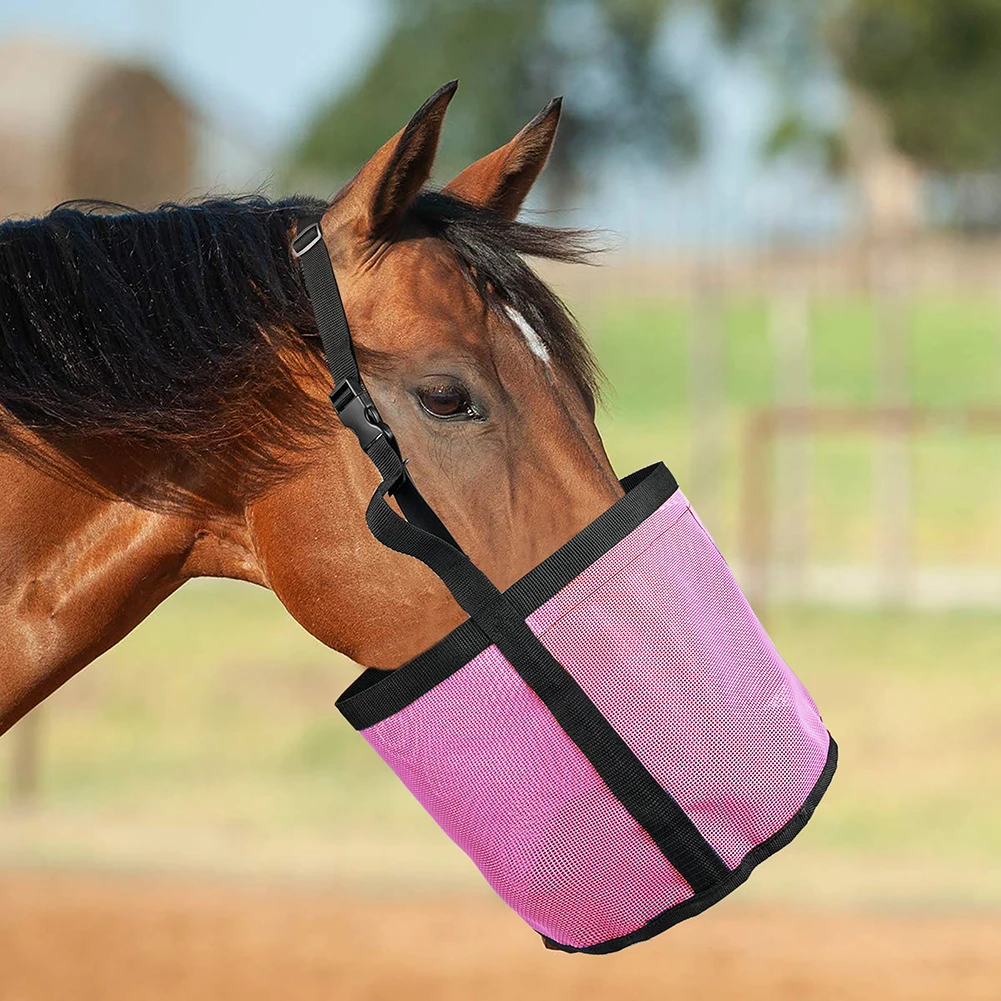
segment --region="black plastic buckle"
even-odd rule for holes
[[[330,394],[331,402],[341,422],[355,434],[363,450],[367,452],[372,445],[382,436],[393,442],[392,431],[383,421],[376,407],[366,391],[357,385],[350,379],[343,379]]]
[[[322,240],[322,233],[319,224],[313,223],[308,226],[300,233],[296,237],[292,242],[292,253],[296,260]]]

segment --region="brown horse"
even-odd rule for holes
[[[349,432],[340,427],[326,400],[329,386],[307,300],[289,247],[298,214],[318,210],[311,200],[218,200],[139,213],[59,208],[45,218],[0,227],[0,732],[127,633],[185,581],[198,575],[237,578],[269,587],[302,625],[323,642],[365,664],[393,668],[428,646],[465,617],[446,590],[422,564],[382,547],[367,531],[363,512],[379,477]],[[556,100],[504,146],[468,167],[440,192],[425,192],[453,83],[439,90],[323,210],[324,236],[338,276],[363,375],[379,408],[395,431],[419,486],[463,548],[499,587],[507,586],[610,506],[621,493],[594,424],[593,366],[577,330],[557,299],[524,263],[523,255],[577,260],[586,252],[579,233],[522,224],[514,219],[551,150],[561,109]]]

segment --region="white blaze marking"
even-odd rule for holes
[[[511,320],[522,334],[533,354],[547,364],[551,358],[546,346],[538,334],[518,310],[505,304],[505,309]]]

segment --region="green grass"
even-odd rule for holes
[[[721,499],[699,495],[699,485],[690,483],[692,429],[700,417],[688,395],[688,331],[692,322],[691,309],[683,302],[591,304],[580,313],[611,386],[599,423],[616,467],[626,471],[661,457],[668,463],[697,506],[718,512],[710,525],[723,548],[733,551],[740,498],[739,465],[742,426],[749,409],[775,403],[775,376],[767,303],[747,298],[722,309],[725,451]],[[909,446],[912,485],[911,531],[916,563],[1001,565],[1001,434],[969,436],[942,431],[913,437]],[[908,341],[908,395],[915,406],[950,407],[1001,405],[1001,308],[995,299],[924,296],[904,310]],[[876,559],[873,470],[880,457],[873,436],[839,434],[814,437],[811,464],[811,558],[861,564]],[[865,406],[877,403],[877,311],[861,298],[819,299],[811,305],[809,347],[813,402],[826,405]]]
[[[943,297],[924,295],[905,305],[902,315],[908,341],[908,393],[913,403],[931,406],[989,405],[998,403],[1001,392],[1001,303],[985,296]],[[615,390],[615,401],[620,411],[634,417],[651,417],[687,406],[688,332],[694,319],[689,303],[666,301],[630,303],[614,300],[587,304],[578,313]],[[881,312],[869,302],[858,297],[818,298],[810,305],[808,346],[814,400],[819,403],[864,405],[877,402],[877,337]],[[730,406],[745,407],[772,403],[776,389],[768,302],[747,298],[732,301],[722,309],[725,396]]]

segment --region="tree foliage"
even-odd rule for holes
[[[637,155],[663,162],[692,154],[698,147],[698,128],[690,96],[666,60],[662,48],[664,25],[674,6],[669,0],[392,0],[392,24],[378,52],[360,78],[315,115],[295,156],[300,166],[340,176],[352,171],[403,125],[425,97],[449,78],[461,79],[460,97],[450,110],[439,156],[443,171],[455,171],[509,139],[554,96],[567,93],[558,141],[546,175],[552,200],[561,201],[586,179],[589,168],[609,150],[632,150]]]
[[[773,150],[831,141],[829,133],[811,121],[809,111],[797,100],[799,81],[819,65],[830,64],[846,84],[869,97],[885,114],[894,146],[923,167],[946,172],[997,169],[1001,161],[1001,0],[709,0],[724,40],[752,48],[782,74],[786,103],[770,142]]]
[[[1001,167],[1001,2],[997,0],[855,0],[834,27],[831,41],[846,78],[877,101],[888,117],[896,147],[925,166],[944,171],[978,170]]]

